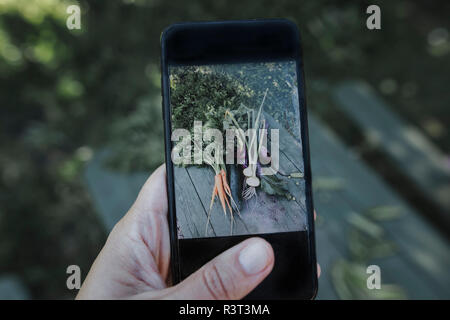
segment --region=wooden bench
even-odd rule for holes
[[[442,221],[450,226],[450,169],[446,156],[437,148],[418,130],[396,115],[380,97],[366,83],[359,81],[349,81],[334,87],[333,94],[336,105],[348,115],[359,127],[370,141],[388,155],[394,162],[400,171],[412,180],[427,197],[433,201],[441,208]]]
[[[382,271],[382,282],[387,283],[395,283],[404,288],[409,298],[425,298],[448,297],[448,289],[450,285],[450,277],[448,273],[450,265],[450,259],[448,242],[444,239],[412,208],[406,203],[369,168],[352,152],[342,144],[334,134],[323,126],[318,120],[311,116],[309,120],[309,124],[313,177],[313,184],[324,177],[332,178],[341,181],[340,188],[329,191],[316,190],[314,194],[316,211],[323,217],[324,222],[317,227],[317,249],[319,261],[325,270],[320,282],[322,290],[319,289],[319,298],[335,298],[335,291],[332,285],[330,271],[334,262],[338,259],[349,255],[348,246],[350,224],[348,219],[352,215],[361,215],[369,209],[379,206],[396,206],[402,213],[401,217],[395,220],[382,223],[386,239],[393,242],[397,249],[395,255],[376,261]]]

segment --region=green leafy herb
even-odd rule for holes
[[[259,178],[261,178],[261,189],[266,193],[271,195],[286,196],[286,197],[290,196],[286,182],[278,178],[277,176],[273,175],[269,176],[263,175]]]

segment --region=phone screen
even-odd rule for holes
[[[169,68],[172,131],[174,174],[178,239],[187,239],[300,231],[305,231],[307,227],[306,215],[304,173],[300,131],[300,123],[295,60],[278,62],[189,66],[174,66]]]

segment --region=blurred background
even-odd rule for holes
[[[80,265],[83,279],[115,222],[125,213],[146,177],[163,161],[163,138],[160,93],[160,31],[173,22],[187,21],[285,17],[297,23],[302,34],[308,106],[315,206],[319,214],[316,229],[317,250],[322,269],[318,299],[450,298],[449,218],[450,214],[450,89],[449,1],[308,1],[288,0],[266,1],[196,1],[128,0],[118,1],[0,0],[0,298],[72,299],[77,293],[66,288],[66,267],[73,264]],[[381,266],[382,290],[368,290],[366,268],[372,264]],[[71,3],[81,6],[81,30],[68,30],[66,9]],[[381,7],[381,30],[368,30],[366,9],[372,3]]]

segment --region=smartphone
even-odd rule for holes
[[[317,273],[314,234],[314,224],[303,63],[299,31],[294,23],[284,19],[187,23],[172,24],[161,35],[162,89],[170,231],[172,276],[175,283],[181,281],[217,255],[247,238],[257,236],[265,239],[272,245],[275,256],[274,268],[268,277],[245,298],[252,299],[313,299],[317,291]]]

